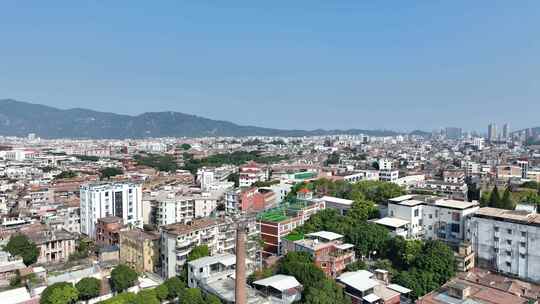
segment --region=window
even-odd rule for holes
[[[459,233],[460,231],[460,225],[458,224],[452,223],[451,226],[451,232],[455,233]]]
[[[460,221],[460,213],[456,212],[453,212],[452,215],[452,220],[455,221]]]
[[[499,227],[495,226],[494,229],[495,232],[499,232]]]
[[[506,254],[507,256],[511,257],[512,255],[511,251],[508,251],[507,249]]]
[[[507,229],[507,233],[510,234],[512,234],[512,229]]]
[[[419,215],[419,209],[415,209],[414,212],[414,217],[418,217]]]
[[[526,257],[526,255],[521,253],[520,256],[520,258],[525,259]]]
[[[499,238],[498,237],[494,237],[494,242],[499,242]]]
[[[522,231],[521,234],[522,237],[526,237],[526,232],[524,231]]]
[[[512,243],[512,241],[510,240],[506,240],[506,243],[509,245],[513,244]]]
[[[432,214],[429,214],[429,219],[432,219]]]
[[[524,242],[520,242],[520,246],[524,248],[526,247],[526,243]]]
[[[435,216],[437,219],[438,215],[438,210],[435,210]]]
[[[511,268],[511,263],[510,262],[506,262],[506,266],[510,268]]]
[[[497,253],[499,252],[499,249],[497,248],[493,248],[494,252]]]

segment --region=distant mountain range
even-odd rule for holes
[[[340,134],[364,134],[372,136],[391,136],[398,135],[398,132],[383,130],[364,130],[360,129],[338,130],[287,130],[238,125],[230,122],[210,119],[178,112],[148,112],[134,116],[95,111],[81,108],[76,108],[64,110],[48,106],[18,101],[10,99],[2,99],[0,103],[0,135],[11,136],[25,136],[30,133],[34,133],[38,136],[44,138],[65,138],[114,139],[160,137],[188,137],[221,136],[308,136]],[[428,136],[430,133],[419,131],[413,131],[412,134]]]

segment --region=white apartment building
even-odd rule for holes
[[[348,182],[353,183],[365,180],[379,180],[379,171],[375,170],[361,170],[357,171],[353,172],[355,173],[348,174],[343,176],[343,180]]]
[[[335,209],[342,215],[346,215],[347,211],[351,208],[354,202],[353,200],[345,199],[329,196],[323,196],[320,200],[324,201],[327,210],[328,209]]]
[[[143,223],[142,192],[142,185],[129,182],[118,182],[108,183],[91,183],[80,186],[80,211],[81,233],[85,234],[91,237],[95,237],[95,226],[99,218],[110,216],[115,216],[123,219],[123,225],[130,225],[142,228]]]
[[[470,241],[476,256],[477,265],[493,268],[501,272],[536,282],[540,282],[540,215],[533,211],[519,210],[506,210],[487,207],[479,209],[477,213],[467,220],[467,237]]]
[[[380,181],[395,182],[398,180],[399,176],[399,172],[398,170],[382,169],[379,172],[379,179]]]
[[[466,161],[468,162],[464,162],[463,166],[465,170],[465,176],[468,177],[469,177],[481,174],[481,165],[478,163],[470,161]]]
[[[392,161],[388,159],[379,159],[378,163],[379,165],[379,170],[392,170],[393,166]]]
[[[479,206],[478,202],[470,202],[453,200],[430,196],[414,195],[405,195],[396,198],[390,199],[388,203],[387,217],[374,221],[375,223],[383,225],[396,232],[394,234],[403,236],[406,238],[417,239],[440,240],[455,243],[461,243],[465,238],[465,222],[466,218],[478,210]]]
[[[186,196],[173,193],[164,193],[154,199],[157,203],[156,216],[156,221],[158,225],[167,225],[177,223],[186,223],[197,218],[202,218],[210,216],[217,206],[218,198],[207,195],[201,195],[195,194]]]
[[[232,220],[228,221],[219,219],[203,218],[184,224],[179,223],[168,225],[161,227],[161,268],[163,278],[169,278],[180,274],[190,252],[195,246],[204,245],[208,245],[211,255],[226,253],[234,253],[236,232],[235,228],[235,224]],[[248,240],[246,244],[247,255],[250,259],[255,260],[257,248],[257,242],[251,238],[259,233],[254,220],[247,224],[248,230]]]
[[[250,187],[254,183],[258,181],[264,181],[268,180],[269,172],[267,168],[264,168],[253,162],[251,162],[239,168],[239,187]]]

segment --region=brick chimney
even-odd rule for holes
[[[246,236],[245,228],[243,224],[239,223],[236,229],[236,266],[235,277],[235,304],[247,304],[246,293],[246,267],[245,263],[246,259],[246,246],[245,242]]]

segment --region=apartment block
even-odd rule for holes
[[[80,201],[81,233],[85,234],[93,238],[95,237],[97,219],[105,217],[112,216],[120,217],[125,225],[142,228],[143,222],[142,197],[142,186],[139,184],[128,182],[111,183],[108,182],[104,183],[93,183],[80,186]]]
[[[467,222],[467,237],[470,241],[476,254],[478,265],[491,268],[503,273],[536,282],[540,282],[540,215],[531,210],[506,210],[488,207],[479,209]]]

